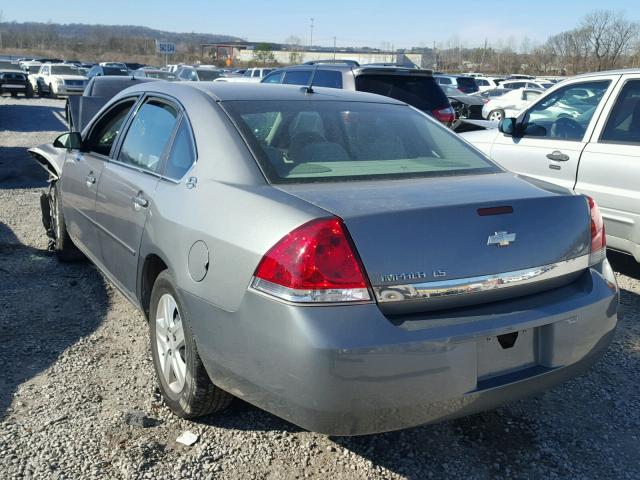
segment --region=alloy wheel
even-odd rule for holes
[[[180,393],[184,387],[186,374],[186,347],[182,319],[176,302],[171,294],[165,293],[159,300],[155,318],[157,350],[161,373],[170,390],[175,393]]]

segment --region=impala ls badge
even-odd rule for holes
[[[496,232],[488,237],[487,245],[495,245],[499,247],[505,247],[509,245],[516,240],[516,233],[510,233],[503,231],[499,231],[501,232]]]

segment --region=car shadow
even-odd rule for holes
[[[14,396],[22,384],[50,367],[65,350],[96,329],[106,314],[109,303],[107,292],[102,276],[87,262],[60,264],[52,253],[27,246],[20,242],[9,227],[0,222],[0,330],[1,334],[0,355],[0,418],[4,418],[12,404]]]
[[[640,263],[638,263],[632,255],[622,253],[609,250],[607,252],[607,257],[614,271],[618,272],[635,279],[640,280]]]
[[[14,132],[29,132],[60,131],[68,130],[64,120],[64,103],[60,102],[60,107],[35,105],[31,104],[29,100],[19,101],[23,99],[13,99],[18,103],[3,103],[0,116],[0,130],[6,130]]]
[[[264,432],[273,431],[285,431],[291,433],[300,432],[304,432],[305,430],[285,420],[246,402],[238,398],[234,398],[229,407],[221,412],[191,420],[199,424],[227,429],[245,431],[260,431]]]
[[[0,189],[33,188],[46,187],[49,174],[30,157],[25,147],[0,147]]]

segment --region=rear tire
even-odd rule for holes
[[[49,214],[50,224],[47,233],[50,238],[50,249],[54,251],[59,261],[64,262],[73,262],[81,260],[85,258],[81,251],[75,245],[71,239],[67,231],[64,217],[61,207],[58,187],[55,181],[50,188],[49,197]],[[43,213],[43,218],[47,217]]]
[[[167,406],[178,416],[184,418],[193,418],[224,410],[234,397],[213,384],[210,379],[199,356],[188,315],[180,296],[174,286],[174,282],[168,271],[164,269],[155,280],[151,295],[149,320],[151,347],[153,362],[161,393]]]
[[[33,88],[32,87],[30,83],[29,82],[26,86],[26,90],[25,97],[28,98],[33,98],[34,96]]]
[[[44,92],[40,83],[38,83],[37,86],[37,91],[38,97],[43,98],[46,96]]]
[[[505,118],[505,113],[502,109],[498,109],[490,112],[487,118],[489,120],[498,122]]]

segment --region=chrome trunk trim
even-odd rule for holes
[[[512,288],[558,278],[589,268],[590,262],[589,255],[584,255],[572,259],[547,265],[508,272],[465,278],[409,284],[378,286],[373,287],[374,294],[377,301],[385,304],[410,300],[418,300],[439,299],[476,293],[489,292]]]

